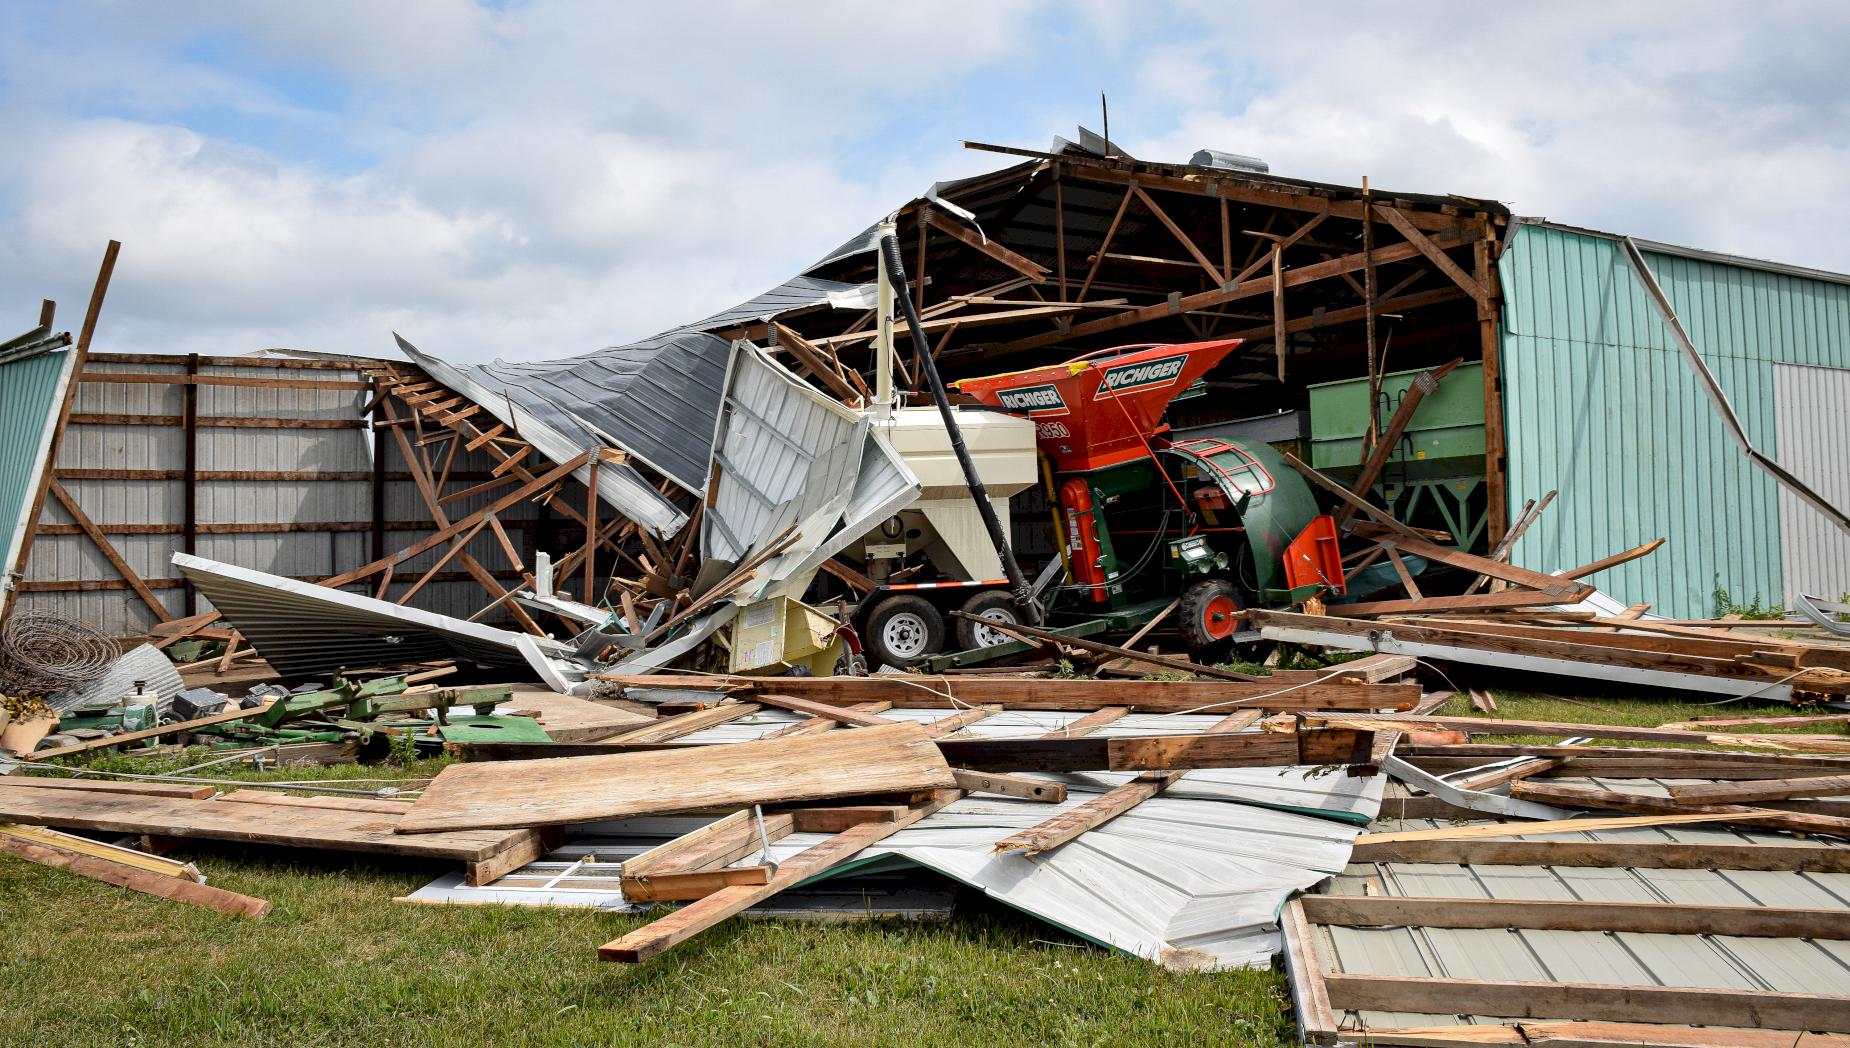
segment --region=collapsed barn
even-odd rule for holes
[[[680,329],[560,361],[463,364],[403,336],[392,359],[283,351],[229,357],[93,351],[115,244],[76,338],[56,330],[54,309],[0,350],[0,516],[8,528],[0,710],[0,850],[230,913],[262,915],[269,903],[193,883],[157,858],[48,828],[409,856],[451,867],[402,901],[679,909],[603,945],[600,959],[639,964],[742,912],[918,915],[951,907],[921,869],[1107,946],[1180,969],[1264,964],[1282,950],[1300,1028],[1313,1043],[1812,1043],[1806,1031],[1844,1032],[1845,846],[1789,836],[1850,837],[1845,772],[1850,743],[1832,733],[1745,735],[1843,725],[1850,680],[1850,501],[1846,431],[1817,422],[1850,400],[1850,279],[1518,218],[1497,202],[1280,179],[1250,159],[1205,151],[1187,165],[1140,162],[1084,135],[1046,152],[980,145],[1021,162],[932,189],[769,292]],[[1488,683],[1514,672],[1804,708],[1657,727],[1445,715],[1498,713]],[[232,751],[201,763],[380,760],[386,751],[455,757],[437,776],[362,797],[263,793],[303,785],[124,774],[81,765],[98,752],[183,753],[186,742]],[[1806,616],[1748,624],[1715,591]],[[1558,746],[1471,741],[1541,735]]]

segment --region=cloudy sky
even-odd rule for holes
[[[1002,166],[1003,158],[961,149],[965,138],[1041,148],[1082,121],[1096,129],[1099,91],[1110,93],[1113,139],[1138,157],[1179,161],[1203,146],[1263,156],[1278,174],[1377,187],[1497,197],[1522,214],[1812,266],[1850,271],[1850,7],[1827,4],[1674,2],[1401,5],[992,0],[924,4],[401,0],[14,2],[0,7],[0,330],[29,327],[43,296],[61,302],[61,326],[75,328],[106,240],[124,242],[97,349],[234,353],[272,346],[389,355],[391,330],[456,360],[551,358],[637,338],[729,305],[781,280],[936,180]]]

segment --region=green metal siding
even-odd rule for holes
[[[1525,224],[1499,262],[1503,292],[1502,361],[1511,511],[1554,488],[1559,498],[1515,548],[1515,561],[1540,570],[1568,569],[1661,536],[1667,545],[1649,557],[1602,573],[1591,580],[1625,602],[1649,601],[1659,614],[1707,616],[1718,581],[1737,601],[1779,601],[1784,590],[1776,484],[1746,460],[1725,430],[1613,239],[1571,230]],[[1777,458],[1772,365],[1777,362],[1850,368],[1850,285],[1647,251],[1658,280],[1758,448]]]
[[[0,363],[0,559],[0,578],[14,569],[14,560],[37,485],[47,426],[53,422],[56,406],[61,402],[70,355],[66,350],[41,353]],[[0,584],[0,594],[8,588]]]

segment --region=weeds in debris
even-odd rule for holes
[[[1094,674],[1080,670],[1069,660],[1064,658],[1059,660],[1049,677],[1055,679],[1096,679]]]
[[[409,729],[390,733],[390,761],[400,767],[409,767],[418,761],[415,733]]]
[[[1761,597],[1756,595],[1751,604],[1737,603],[1728,589],[1722,586],[1718,572],[1715,578],[1716,584],[1712,594],[1714,617],[1718,619],[1733,616],[1746,620],[1771,620],[1784,619],[1787,614],[1786,609],[1777,605],[1763,605]]]

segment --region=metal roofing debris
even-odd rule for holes
[[[45,702],[53,709],[62,713],[116,700],[134,691],[137,682],[144,682],[148,689],[155,693],[163,706],[185,690],[185,685],[174,663],[159,649],[144,643],[123,654],[102,677],[80,688],[68,689],[47,696]]]
[[[69,336],[37,328],[0,345],[0,610],[6,606],[6,594],[12,589],[19,552],[32,517],[52,439],[76,356],[59,348],[69,343]]]
[[[1320,773],[1316,768],[1288,767],[1189,771],[1168,791],[1056,850],[1031,858],[994,852],[993,844],[1127,781],[1130,775],[1105,772],[1045,777],[1068,784],[1069,799],[1059,805],[989,796],[968,796],[877,844],[825,882],[916,866],[930,868],[1091,940],[1170,966],[1182,968],[1264,966],[1279,947],[1277,912],[1287,897],[1343,869],[1358,829],[1379,811],[1385,779]],[[574,841],[534,866],[532,873],[564,873],[558,862],[590,852],[627,858],[694,828],[699,822],[627,820],[581,826]],[[1007,710],[969,725],[963,731],[985,738],[1034,737],[1085,717],[1085,713]],[[688,735],[681,740],[692,745],[747,742],[804,719],[780,710],[767,710]],[[1210,715],[1132,714],[1098,730],[1096,735],[1122,737],[1199,732],[1222,718]],[[454,901],[513,900],[492,894],[506,883],[472,890],[441,879],[413,896]],[[826,839],[823,834],[793,834],[771,844],[772,857],[780,862]],[[949,709],[893,709],[879,715],[895,722],[929,723],[957,712]],[[521,895],[520,900],[586,906],[585,897],[562,893],[557,899]],[[590,904],[607,907],[621,904],[621,894],[611,885]],[[537,875],[524,881],[545,887]]]
[[[701,520],[703,553],[708,559],[738,562],[794,525],[799,530],[796,543],[765,566],[756,589],[742,598],[762,596],[783,581],[796,597],[823,562],[884,519],[915,500],[923,487],[867,417],[816,391],[749,342],[736,342],[727,372],[712,454],[713,492]]]
[[[872,309],[874,305],[874,285],[848,283],[802,275],[798,275],[771,289],[744,302],[687,325],[685,329],[697,331],[715,331],[747,324],[760,323],[797,311],[825,305],[843,309]]]
[[[175,552],[172,562],[281,675],[296,680],[323,678],[344,669],[399,666],[433,659],[458,658],[524,674],[529,668],[518,643],[525,635],[330,588]],[[531,638],[546,655],[569,661],[574,656],[570,646],[551,640]]]
[[[564,463],[607,442],[622,447],[613,435],[602,437],[566,404],[543,399],[525,389],[501,382],[480,366],[456,366],[421,351],[401,337],[395,336],[401,349],[436,380],[472,401],[556,463]],[[687,523],[687,515],[660,493],[629,464],[601,463],[596,478],[600,497],[635,522],[664,537],[672,535]],[[589,484],[591,469],[587,463],[572,475]],[[515,391],[520,392],[520,404],[516,404]]]

